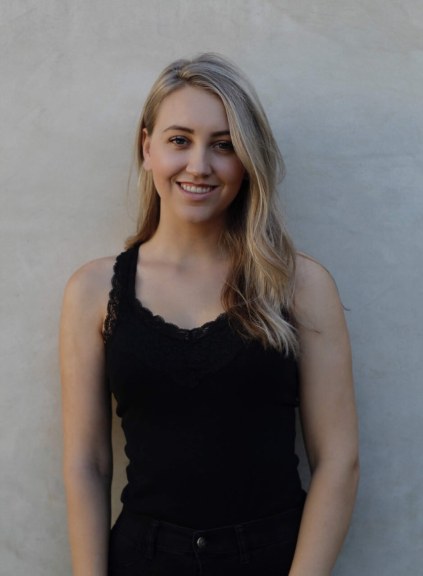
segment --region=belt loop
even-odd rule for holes
[[[153,520],[150,526],[147,539],[145,557],[149,559],[153,559],[154,553],[155,544],[159,522],[155,520]]]
[[[246,548],[242,525],[236,525],[235,528],[238,543],[240,554],[240,560],[241,564],[248,564],[249,560],[248,553]]]

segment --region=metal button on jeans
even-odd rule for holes
[[[206,539],[202,536],[197,539],[196,543],[199,549],[204,549],[206,545]]]

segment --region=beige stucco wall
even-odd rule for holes
[[[421,485],[423,462],[420,445],[423,406],[422,375],[422,280],[421,247],[423,243],[423,4],[418,0],[395,2],[383,0],[230,0],[198,1],[148,0],[2,0],[0,4],[0,160],[0,266],[1,272],[0,399],[0,576],[53,576],[70,574],[61,465],[60,395],[57,352],[57,329],[63,286],[73,270],[87,260],[120,251],[125,237],[134,230],[135,200],[126,190],[136,121],[143,98],[157,72],[172,58],[209,50],[218,51],[237,61],[254,81],[274,127],[289,170],[282,190],[289,226],[299,247],[320,259],[334,273],[347,309],[354,349],[358,404],[360,409],[363,473],[358,503],[351,531],[335,573],[339,576],[416,576],[421,570],[423,555],[423,499]],[[117,479],[113,508],[116,515],[124,462],[116,458]]]

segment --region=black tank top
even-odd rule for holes
[[[127,470],[128,483],[120,496],[124,506],[138,513],[192,528],[205,529],[265,517],[302,504],[304,497],[297,470],[298,460],[294,452],[295,430],[295,408],[298,403],[296,362],[273,349],[265,350],[258,341],[246,341],[233,330],[225,313],[199,328],[182,329],[153,314],[135,297],[135,282],[139,244],[118,255],[115,263],[104,333],[107,378],[110,389],[117,401],[117,414],[121,419],[126,441],[125,451],[129,459]]]

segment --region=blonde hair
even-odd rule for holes
[[[278,207],[277,184],[284,174],[284,164],[264,111],[254,89],[242,73],[231,63],[219,55],[207,53],[190,60],[177,60],[165,68],[154,84],[145,102],[141,117],[136,144],[139,189],[141,202],[136,234],[127,240],[127,247],[149,240],[156,231],[160,216],[160,202],[151,174],[143,169],[143,129],[152,134],[160,105],[166,96],[186,85],[201,88],[215,94],[221,99],[227,115],[230,133],[235,152],[243,164],[247,175],[237,196],[228,209],[227,225],[221,239],[222,245],[228,252],[232,265],[221,295],[223,305],[233,326],[245,337],[260,340],[264,346],[297,355],[298,343],[292,316],[295,267],[295,254],[294,247],[283,225]]]

